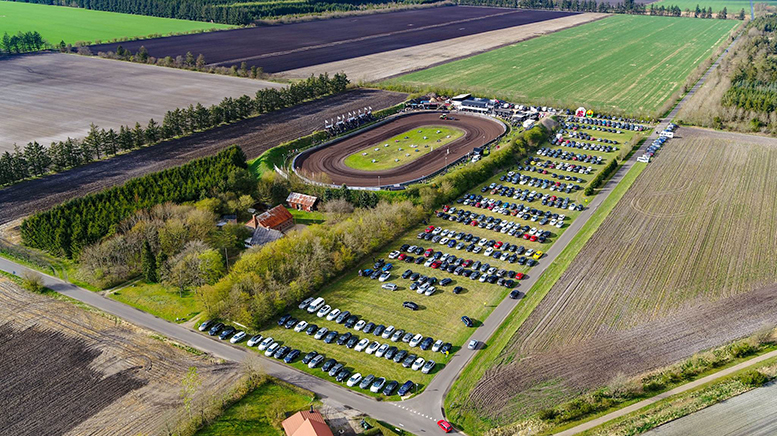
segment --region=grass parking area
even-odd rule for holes
[[[373,144],[348,156],[344,161],[346,166],[359,170],[374,171],[390,169],[409,163],[429,153],[434,150],[460,138],[465,134],[462,130],[446,126],[438,126],[430,125],[401,133],[379,144]]]
[[[391,79],[385,83],[422,88],[427,87],[466,91],[510,100],[570,107],[580,105],[610,112],[623,112],[634,115],[656,116],[669,97],[679,90],[692,70],[713,52],[741,22],[737,20],[704,20],[670,17],[615,15],[601,20],[566,29],[457,61]]]
[[[226,29],[236,27],[230,25],[118,13],[59,6],[10,1],[0,1],[0,33],[6,32],[12,35],[18,32],[37,31],[51,44],[57,44],[63,40],[67,43],[74,44],[78,41],[107,41],[117,38],[132,38],[215,29]]]
[[[395,283],[399,288],[394,291],[382,289],[380,281],[361,276],[354,270],[329,284],[317,296],[322,296],[331,307],[350,312],[365,321],[394,327],[452,344],[451,355],[466,344],[472,330],[463,324],[461,317],[465,315],[472,319],[476,327],[485,320],[496,306],[516,287],[520,289],[520,282],[512,288],[475,280],[437,269],[388,257],[390,253],[404,245],[414,245],[489,264],[494,267],[530,275],[533,268],[484,256],[485,246],[479,254],[462,249],[450,248],[437,242],[419,239],[417,235],[430,225],[456,233],[462,233],[545,251],[581,212],[541,206],[536,199],[530,206],[568,215],[565,224],[560,230],[554,227],[549,241],[543,244],[455,221],[449,221],[433,214],[428,223],[418,227],[376,253],[374,259],[366,259],[358,269],[372,268],[375,260],[384,259],[394,265],[387,283]],[[264,337],[272,337],[282,345],[301,350],[303,356],[310,351],[315,351],[344,364],[351,373],[371,374],[403,383],[410,379],[418,385],[418,392],[425,388],[434,375],[443,368],[450,358],[438,352],[420,350],[400,341],[396,343],[351,329],[302,310],[296,309],[289,312],[293,317],[341,333],[349,332],[359,337],[392,345],[428,360],[434,360],[438,364],[429,375],[403,367],[399,364],[334,343],[327,344],[306,334],[272,324],[259,331]],[[421,295],[410,289],[411,280],[399,277],[406,269],[442,280],[448,277],[453,281],[446,286],[436,285],[436,292],[430,296]],[[499,180],[517,167],[513,167],[494,176],[470,192],[490,198],[519,203],[523,201],[491,194],[490,190],[481,194],[481,189],[493,183],[519,188],[524,186]],[[518,218],[498,214],[494,211],[458,203],[451,205],[460,209],[518,222]],[[333,380],[319,368],[310,369],[298,360],[291,365],[314,375]],[[584,182],[578,191],[562,195],[570,197],[570,202],[585,202]],[[408,300],[420,305],[416,312],[402,306]],[[530,187],[540,194],[555,194],[548,188]],[[549,228],[526,219],[519,223]],[[603,153],[607,159],[613,159],[618,152]],[[456,295],[451,290],[460,285],[464,289]],[[626,142],[626,134],[617,137],[620,143]],[[536,172],[526,172],[527,176],[541,176]],[[404,253],[416,258],[416,254]],[[399,399],[394,395],[389,399]]]
[[[107,295],[111,298],[172,322],[182,322],[190,319],[203,310],[193,291],[185,291],[181,294],[178,290],[161,284],[149,284],[140,280],[112,292]]]

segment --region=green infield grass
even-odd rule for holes
[[[118,38],[132,38],[215,29],[226,29],[234,27],[229,25],[136,15],[91,10],[68,7],[5,1],[0,1],[0,34],[5,33],[14,34],[21,31],[38,31],[50,44],[58,44],[61,40],[74,45],[78,41],[103,42]]]
[[[515,101],[574,107],[581,105],[610,113],[619,112],[640,116],[655,116],[671,95],[678,91],[694,68],[711,55],[716,47],[724,42],[732,30],[742,22],[735,20],[711,20],[664,17],[616,15],[604,19],[571,28],[471,57],[389,80],[387,86],[397,85],[422,88],[439,88],[498,97]]]
[[[359,170],[374,171],[390,169],[409,163],[431,152],[436,148],[442,147],[463,136],[464,132],[460,129],[443,126],[430,125],[408,131],[395,136],[379,144],[373,144],[348,156],[344,161],[346,166]]]

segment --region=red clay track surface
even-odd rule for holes
[[[442,120],[439,113],[418,113],[397,118],[385,124],[335,143],[330,146],[304,153],[297,158],[295,166],[299,173],[313,179],[324,172],[334,185],[363,186],[377,186],[380,175],[380,185],[384,186],[404,183],[430,175],[443,168],[446,163],[445,157],[447,152],[447,162],[451,163],[471,152],[473,148],[481,146],[500,136],[505,130],[505,126],[500,122],[490,118],[471,115],[455,114],[455,120]],[[405,165],[390,169],[378,171],[366,171],[353,169],[344,164],[345,158],[353,153],[407,131],[429,125],[440,125],[458,128],[465,132],[464,136]]]
[[[247,65],[260,67],[269,74],[434,42],[568,16],[576,13],[496,8],[451,6],[349,17],[281,25],[258,27],[99,45],[90,47],[93,53],[115,51],[119,45],[135,53],[143,45],[151,56],[158,57],[185,55],[188,51],[196,55],[203,54],[209,64],[228,66],[237,65],[245,61]]]

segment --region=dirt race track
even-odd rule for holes
[[[211,155],[233,144],[239,145],[250,159],[277,145],[309,134],[323,127],[323,121],[355,109],[370,106],[376,110],[397,104],[405,100],[406,94],[373,90],[356,90],[243,121],[179,139],[169,141],[109,159],[38,179],[26,181],[0,190],[0,225],[35,212],[47,209],[61,202],[123,183],[132,178],[183,164],[199,157]]]
[[[167,434],[185,414],[181,397],[182,381],[190,367],[196,367],[201,384],[195,395],[193,404],[205,400],[208,394],[227,391],[240,378],[240,367],[233,363],[219,364],[204,356],[196,356],[152,337],[149,333],[113,318],[79,308],[73,304],[26,292],[7,279],[0,277],[0,369],[3,381],[0,385],[0,398],[4,399],[0,412],[0,436],[78,435],[144,435]]]
[[[91,123],[106,129],[117,129],[122,125],[134,126],[137,121],[145,127],[151,117],[160,123],[167,111],[198,103],[207,106],[218,103],[226,97],[253,96],[258,90],[269,87],[279,88],[282,84],[223,76],[81,56],[55,53],[14,56],[0,61],[0,151],[13,151],[14,142],[22,147],[32,140],[48,147],[52,141],[83,137],[87,134]]]
[[[266,73],[274,73],[424,44],[573,15],[565,12],[477,7],[446,7],[421,9],[272,26],[268,26],[120,43],[126,49],[136,52],[143,45],[151,56],[158,57],[184,55],[190,51],[196,56],[201,53],[209,64],[230,66],[246,62],[248,66],[262,67]],[[107,44],[90,47],[93,52],[115,51],[118,44]]]
[[[299,173],[313,180],[322,180],[321,174],[327,175],[323,179],[337,185],[360,186],[377,186],[379,175],[381,186],[400,184],[427,176],[443,168],[447,162],[451,163],[471,152],[473,148],[481,146],[495,139],[505,131],[505,127],[502,123],[491,118],[470,115],[454,114],[455,120],[440,120],[440,113],[418,113],[399,117],[375,128],[367,130],[363,133],[343,140],[323,148],[303,153],[296,159],[295,168]],[[404,132],[428,125],[438,125],[455,127],[465,131],[464,136],[405,165],[390,169],[378,171],[362,171],[347,167],[344,163],[346,157],[373,144],[377,144]]]
[[[768,169],[777,161],[777,139],[682,128],[640,176],[514,336],[470,394],[471,408],[504,423],[567,400],[582,392],[609,384],[619,376],[634,377],[689,357],[699,352],[748,335],[763,327],[777,325],[777,220],[777,175]]]

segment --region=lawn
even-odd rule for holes
[[[325,216],[322,212],[316,211],[308,212],[303,210],[299,210],[291,208],[288,208],[289,212],[291,213],[294,218],[294,221],[298,224],[306,224],[306,225],[323,223],[325,220]]]
[[[57,44],[63,40],[67,43],[74,44],[78,41],[103,42],[118,38],[133,38],[214,29],[225,29],[235,27],[229,25],[117,13],[67,7],[7,1],[0,1],[0,33],[14,34],[21,31],[38,31],[50,44]]]
[[[707,20],[683,18],[616,15],[607,18],[436,67],[392,79],[385,83],[422,87],[437,87],[499,97],[512,101],[533,102],[570,107],[582,105],[606,112],[620,112],[642,116],[655,115],[670,96],[682,86],[690,72],[713,52],[740,22],[735,20]]]
[[[119,289],[110,293],[109,297],[169,321],[176,322],[188,320],[202,311],[200,304],[192,291],[185,291],[182,298],[176,289],[159,284],[148,284],[141,280]]]
[[[382,289],[379,281],[359,276],[355,270],[332,282],[319,293],[331,307],[349,311],[361,319],[415,333],[452,343],[454,352],[465,344],[472,331],[460,321],[461,315],[468,315],[478,326],[511,290],[494,284],[482,283],[420,265],[392,261],[395,266],[389,282],[397,284],[400,288],[394,292]],[[401,382],[412,380],[423,389],[449,359],[441,354],[409,347],[406,343],[390,344],[439,363],[431,375],[404,368],[398,364],[344,347],[315,340],[312,336],[279,327],[273,323],[259,332],[266,337],[270,336],[285,345],[301,350],[303,354],[314,350],[342,363],[352,372],[359,372],[363,375],[372,374]],[[404,244],[417,245],[454,254],[461,257],[487,262],[496,267],[531,274],[531,267],[514,264],[461,250],[451,249],[429,241],[419,241],[416,235],[424,229],[425,225],[413,230],[378,252],[375,257],[387,259],[389,253]],[[511,242],[529,248],[545,250],[551,245],[527,241],[484,229],[446,220],[433,216],[429,223],[434,226],[487,238]],[[408,288],[412,281],[398,277],[407,269],[440,279],[451,278],[454,282],[445,287],[437,287],[438,291],[430,297],[417,294]],[[333,322],[296,309],[290,312],[296,318],[343,333],[350,330]],[[320,369],[308,369],[306,365],[298,362],[291,364],[301,370],[329,379]],[[421,305],[418,313],[402,308],[403,301],[413,301]],[[455,204],[459,208],[472,210],[497,218],[496,212]],[[472,191],[480,194],[480,188],[498,182],[502,171]],[[553,227],[550,244],[568,228],[568,224],[560,230]],[[351,330],[353,334],[383,343],[389,341]],[[572,201],[584,201],[582,190],[569,195]],[[569,217],[567,221],[574,220],[579,212],[557,210]],[[362,269],[372,267],[373,259],[368,259],[358,267]],[[464,290],[458,295],[451,292],[454,286],[462,286]],[[629,135],[617,135],[620,143],[625,142]],[[606,159],[612,159],[618,152],[605,154]],[[553,193],[539,188],[530,188],[542,193]],[[548,209],[534,202],[535,207]],[[527,220],[526,224],[538,225]]]
[[[197,436],[225,436],[230,435],[255,436],[281,436],[285,434],[282,428],[281,423],[287,414],[307,409],[311,405],[315,405],[315,400],[313,395],[285,383],[272,380],[268,380],[255,389],[229,408],[210,425],[196,433]]]
[[[424,126],[424,127],[401,133],[389,139],[384,143],[371,145],[348,156],[344,161],[346,166],[359,170],[374,171],[390,169],[409,163],[433,151],[435,147],[439,148],[461,137],[465,133],[460,129],[442,126]]]

